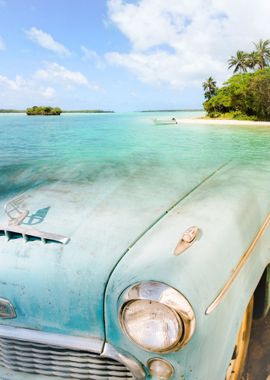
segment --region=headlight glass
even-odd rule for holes
[[[143,281],[130,286],[125,289],[120,296],[118,301],[119,319],[120,324],[125,334],[135,343],[142,348],[149,351],[159,353],[166,353],[178,351],[184,347],[190,340],[194,334],[196,322],[194,312],[191,305],[187,299],[177,290],[164,283],[155,281]]]
[[[136,343],[144,349],[154,352],[165,352],[177,345],[183,333],[183,325],[180,317],[172,308],[159,302],[148,300],[136,300],[127,303],[123,308],[122,323],[124,329],[129,337]]]

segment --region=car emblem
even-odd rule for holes
[[[16,313],[14,308],[10,301],[6,299],[0,298],[0,318],[7,319],[17,318],[16,317]]]
[[[181,254],[192,245],[199,236],[200,232],[200,229],[196,226],[191,226],[193,227],[189,227],[183,234],[182,237],[178,243],[174,251],[174,255],[177,256]]]

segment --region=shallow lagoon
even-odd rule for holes
[[[61,182],[73,184],[95,185],[97,193],[108,193],[113,189],[124,186],[126,190],[138,192],[149,198],[155,195],[155,202],[164,202],[164,208],[176,201],[180,195],[222,165],[230,161],[241,167],[246,165],[258,169],[262,166],[268,165],[270,161],[270,131],[269,127],[237,126],[178,125],[156,126],[151,120],[156,117],[185,117],[201,115],[197,113],[179,112],[174,114],[158,113],[93,114],[65,114],[54,117],[28,117],[22,114],[0,114],[0,197],[5,198],[40,185]]]

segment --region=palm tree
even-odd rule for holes
[[[255,51],[252,52],[247,54],[247,65],[249,69],[255,70],[258,64],[259,67],[259,60],[258,53]]]
[[[234,68],[234,73],[238,72],[247,72],[248,64],[248,54],[243,51],[238,50],[235,57],[233,55],[228,61],[228,65],[229,63],[228,69],[231,69],[233,66]]]
[[[216,82],[211,76],[202,84],[204,91],[204,95],[207,100],[209,100],[214,96],[216,95],[218,89],[216,83]]]
[[[268,65],[270,58],[270,40],[264,40],[260,39],[258,43],[253,43],[256,49],[256,51],[255,51],[257,55],[259,68],[262,69]]]

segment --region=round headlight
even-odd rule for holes
[[[158,353],[166,353],[179,350],[191,339],[195,329],[195,316],[192,307],[183,295],[176,290],[162,283],[151,281],[137,284],[127,289],[121,296],[119,300],[120,304],[120,321],[122,328],[126,334],[132,341],[145,350]]]
[[[181,320],[175,311],[171,309],[167,306],[155,301],[147,300],[138,300],[136,301],[132,301],[126,304],[123,310],[123,325],[128,336],[140,346],[147,350],[155,352],[160,352],[169,350],[177,344],[181,338],[183,331],[182,323]]]

